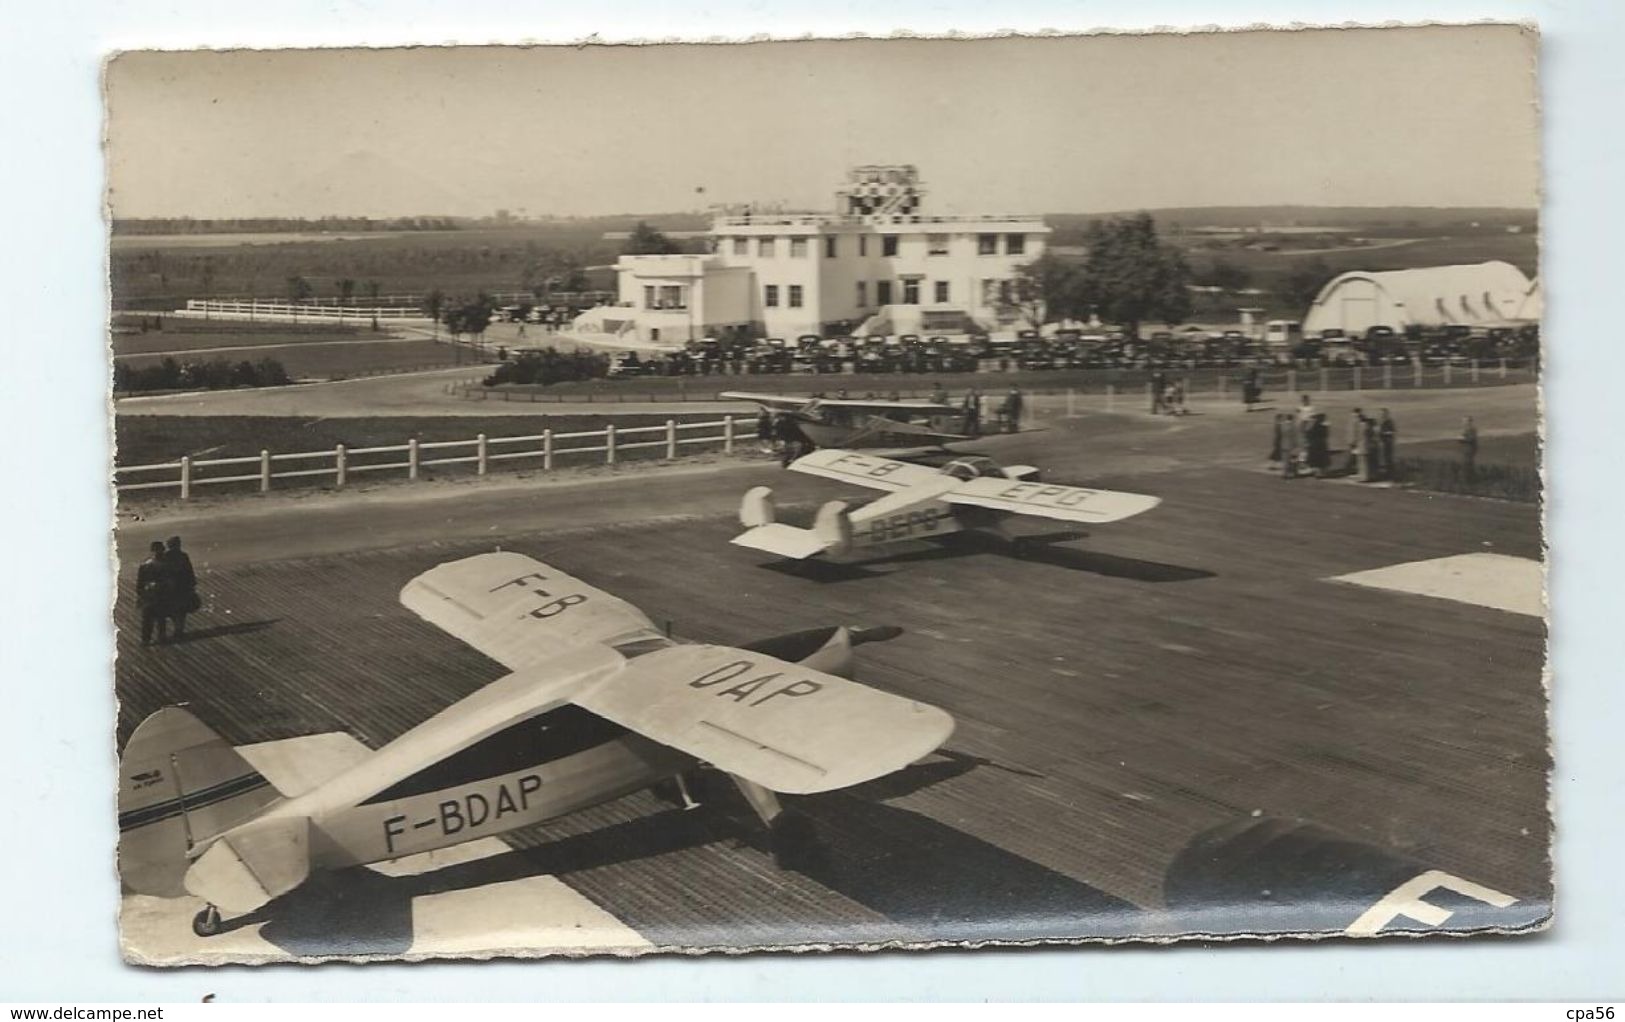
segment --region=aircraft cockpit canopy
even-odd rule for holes
[[[983,477],[1003,477],[1004,473],[991,459],[983,457],[957,459],[948,463],[941,469],[942,473],[962,481],[968,481]]]

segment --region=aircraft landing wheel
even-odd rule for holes
[[[210,937],[218,934],[222,928],[222,920],[221,915],[217,907],[213,905],[208,905],[194,916],[192,923],[193,932],[200,937]]]

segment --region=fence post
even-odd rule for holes
[[[1329,392],[1328,379],[1328,370],[1325,365],[1321,365],[1318,370],[1319,374],[1319,389],[1320,393],[1324,394]]]
[[[614,466],[616,462],[616,430],[615,425],[611,424],[606,427],[605,433],[606,447],[605,453],[606,455],[606,465]]]
[[[1392,363],[1385,362],[1383,368],[1383,385],[1384,389],[1392,389]]]
[[[1417,356],[1413,364],[1413,387],[1421,387],[1423,382],[1423,368],[1421,356]]]
[[[488,473],[488,442],[486,434],[482,433],[477,435],[476,441],[477,445],[477,473],[480,477]]]
[[[1287,382],[1286,389],[1289,394],[1296,393],[1298,389],[1297,384],[1297,369],[1294,367],[1287,370]]]
[[[190,498],[191,492],[192,465],[190,456],[182,456],[180,464],[180,499],[185,500]]]
[[[1226,397],[1227,383],[1226,372],[1222,369],[1217,372],[1217,388],[1218,396],[1222,399]]]
[[[724,453],[730,455],[734,453],[735,439],[735,416],[730,413],[725,415],[724,424]]]
[[[420,456],[419,439],[415,436],[408,439],[408,471],[410,481],[419,479]]]
[[[1479,383],[1479,359],[1475,358],[1471,362],[1471,368],[1470,372],[1471,382],[1475,384]]]
[[[1115,404],[1115,385],[1109,382],[1106,385],[1106,409],[1108,413],[1113,412]]]
[[[1146,403],[1146,407],[1150,408],[1154,411],[1156,407],[1157,396],[1155,392],[1153,381],[1148,380],[1145,385]]]
[[[1447,358],[1444,364],[1443,371],[1443,382],[1446,387],[1450,386],[1451,382],[1452,370],[1451,362]]]
[[[341,443],[335,446],[335,488],[342,488],[347,482],[347,454],[345,445]]]
[[[668,419],[666,422],[666,460],[674,460],[677,456],[677,441],[676,424],[674,419]]]
[[[262,493],[269,491],[271,484],[272,459],[269,451],[262,449],[260,453],[259,488]]]
[[[1499,361],[1499,374],[1500,378],[1505,379],[1507,376],[1507,359],[1503,357]]]

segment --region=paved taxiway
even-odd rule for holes
[[[975,939],[1159,932],[1179,927],[1165,912],[1166,871],[1188,841],[1207,828],[1255,814],[1305,818],[1532,902],[1549,897],[1542,621],[1525,614],[1336,579],[1405,563],[1486,552],[1533,561],[1541,552],[1537,507],[1331,482],[1283,482],[1260,471],[1268,417],[1215,406],[1184,421],[1120,415],[1047,416],[1044,431],[988,443],[1001,459],[1043,465],[1051,478],[1160,494],[1157,511],[1019,561],[995,552],[925,549],[851,571],[792,574],[728,543],[739,493],[767,480],[794,506],[857,493],[758,464],[637,469],[618,479],[513,480],[214,505],[199,512],[170,510],[120,528],[124,567],[154,533],[186,535],[210,604],[186,644],[139,649],[127,576],[119,593],[121,737],[149,711],[183,699],[234,743],[268,742],[341,729],[374,746],[502,673],[498,667],[399,608],[394,595],[410,576],[438,562],[499,544],[543,559],[633,602],[689,639],[729,641],[837,622],[901,624],[904,636],[860,651],[863,681],[948,708],[960,723],[944,754],[880,783],[801,802],[829,844],[829,861],[809,875],[778,872],[747,828],[638,794],[511,837],[504,851],[418,877],[355,880],[342,906],[308,899],[254,925],[257,937],[288,954],[313,953],[341,939],[348,953],[408,953],[420,947],[419,900],[552,875],[649,945]],[[1409,439],[1448,436],[1465,413],[1487,433],[1532,430],[1535,404],[1529,388],[1384,395]],[[1337,412],[1361,400],[1350,394],[1320,403]]]

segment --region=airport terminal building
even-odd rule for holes
[[[1035,216],[934,216],[922,212],[924,195],[915,166],[861,166],[850,171],[833,213],[752,213],[718,216],[711,225],[708,254],[622,256],[617,263],[618,303],[584,312],[574,323],[579,332],[611,335],[653,347],[679,346],[690,339],[743,333],[791,339],[804,335],[932,334],[990,330],[1015,322],[1011,293],[1018,269],[1042,254],[1050,228]]]

